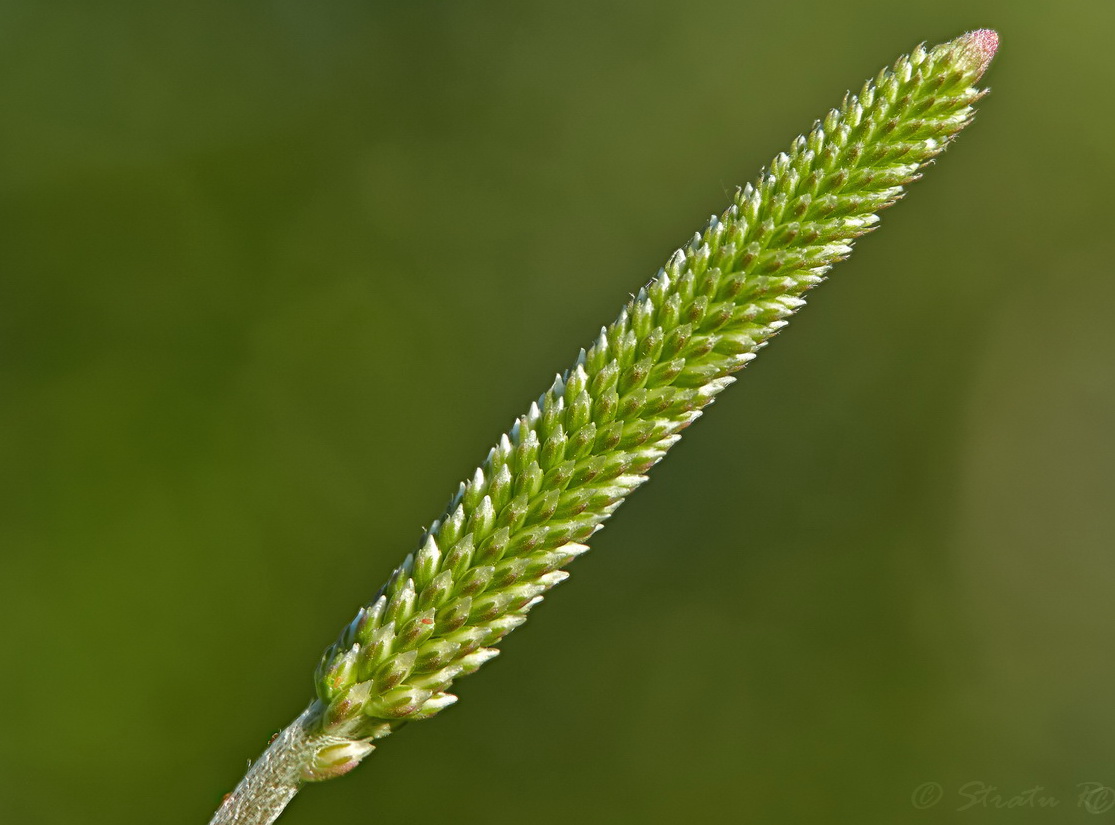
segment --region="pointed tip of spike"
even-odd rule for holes
[[[965,34],[956,41],[964,51],[965,60],[976,73],[977,79],[983,75],[997,52],[999,45],[999,34],[993,29],[980,29]]]
[[[967,36],[972,43],[979,48],[981,52],[989,58],[994,56],[999,46],[999,35],[995,30],[989,29],[980,29],[969,33]]]

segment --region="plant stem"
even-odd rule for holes
[[[251,767],[232,793],[227,795],[219,809],[210,821],[209,825],[270,825],[276,820],[298,791],[304,779],[303,770],[321,745],[317,740],[322,737],[309,734],[308,723],[315,709],[311,706],[274,738],[267,749]]]

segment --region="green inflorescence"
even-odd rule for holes
[[[731,206],[678,251],[601,334],[505,434],[470,480],[463,482],[444,513],[369,605],[363,607],[324,655],[317,671],[313,729],[329,743],[303,772],[305,779],[325,779],[348,771],[373,749],[371,743],[405,722],[429,718],[457,700],[448,690],[456,678],[473,672],[498,653],[493,646],[522,623],[544,593],[569,575],[562,569],[587,549],[586,543],[715,397],[804,303],[802,295],[851,252],[853,240],[874,228],[879,216],[969,122],[982,91],[974,87],[995,50],[995,34],[981,30],[929,50],[919,47],[849,96],[750,184],[737,191]]]

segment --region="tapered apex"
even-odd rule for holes
[[[996,31],[989,29],[980,29],[963,35],[955,41],[963,51],[963,59],[969,68],[976,71],[976,80],[983,75],[997,51],[999,44],[999,37]]]

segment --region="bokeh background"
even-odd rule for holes
[[[1111,215],[1115,5],[1107,0],[939,0],[806,2],[298,2],[84,3],[7,0],[0,5],[0,815],[2,823],[203,823],[272,734],[305,706],[318,654],[407,551],[494,440],[637,287],[741,184],[844,94],[913,45],[992,25],[1004,40],[978,121],[832,279],[621,511],[565,583],[481,674],[459,683],[459,706],[393,737],[354,775],[301,793],[283,823],[1063,822],[1095,820],[1077,805],[1080,782],[1115,786],[1115,293]],[[970,782],[1059,800],[1057,809],[960,808]],[[919,811],[911,796],[925,781],[941,784],[941,802]]]

